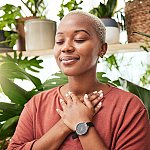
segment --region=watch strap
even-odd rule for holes
[[[73,132],[72,135],[72,139],[74,139],[78,138],[78,136],[76,132]],[[91,122],[88,122],[86,123],[88,127],[93,127],[95,125]]]

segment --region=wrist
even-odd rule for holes
[[[78,136],[82,136],[87,134],[89,129],[89,128],[94,127],[94,124],[91,122],[81,122],[76,125],[74,134],[72,136],[73,139],[78,138]]]
[[[59,121],[59,125],[60,129],[66,133],[66,134],[70,134],[72,131],[63,121],[61,118]]]

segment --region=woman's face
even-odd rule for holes
[[[70,76],[76,76],[81,75],[90,71],[94,71],[95,73],[96,68],[97,60],[99,56],[101,47],[101,45],[96,33],[96,32],[89,21],[84,17],[79,15],[71,15],[66,17],[61,21],[56,34],[54,50],[54,55],[57,63],[62,72],[67,75]]]

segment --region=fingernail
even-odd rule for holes
[[[95,94],[99,92],[95,91],[92,93]]]
[[[72,92],[68,91],[69,96]]]
[[[100,94],[104,92],[101,90],[97,92]]]
[[[65,96],[68,97],[70,95],[66,93]]]
[[[102,106],[102,102],[99,102],[98,105],[98,107],[101,107]]]
[[[60,99],[60,103],[64,101],[63,99]]]
[[[56,109],[57,113],[59,110],[60,109]]]
[[[84,96],[84,100],[87,99],[88,99],[88,95],[86,93]]]
[[[102,93],[100,93],[99,97],[102,98],[103,98],[104,94]]]

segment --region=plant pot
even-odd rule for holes
[[[15,33],[12,31],[8,31],[0,30],[0,49],[1,53],[3,51],[12,51],[13,49],[13,45],[12,47],[8,45],[10,44],[10,42],[6,42],[7,38],[6,34],[7,35],[9,36],[11,33]]]
[[[32,20],[27,20],[25,23],[25,40],[26,50],[40,50],[53,49],[54,45],[56,29],[56,22],[51,20],[45,19],[30,19]]]
[[[141,32],[150,35],[150,1],[148,0],[135,0],[133,1],[129,1],[125,3],[125,15],[126,25],[128,40],[129,43],[136,42],[146,42],[144,41],[150,42],[150,38],[149,38],[145,36],[140,35],[134,32]]]
[[[17,43],[17,50],[21,51],[25,51],[26,50],[25,45],[25,34],[24,27],[25,21],[36,18],[37,18],[39,17],[31,16],[29,17],[28,17],[16,19],[17,24],[16,27],[19,37]]]
[[[104,24],[106,28],[106,42],[109,44],[115,44],[119,43],[120,35],[120,31],[118,23],[113,19],[111,18],[100,18],[101,20]]]

